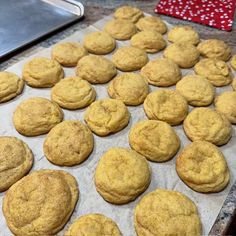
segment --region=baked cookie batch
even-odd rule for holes
[[[51,100],[39,97],[32,97],[19,103],[13,115],[13,123],[16,130],[24,136],[35,136],[47,134],[42,148],[48,161],[58,166],[72,166],[80,164],[88,158],[94,147],[94,134],[102,137],[119,132],[127,126],[132,118],[127,106],[137,106],[143,104],[143,108],[148,119],[132,124],[128,137],[130,148],[112,147],[101,156],[94,173],[94,183],[97,191],[104,200],[112,204],[125,204],[134,200],[149,187],[152,177],[149,161],[158,163],[170,160],[177,154],[176,163],[176,171],[180,179],[194,191],[205,193],[222,191],[226,186],[231,178],[225,157],[218,147],[227,143],[232,135],[232,124],[236,124],[236,82],[233,78],[231,68],[236,69],[236,55],[228,62],[231,57],[231,51],[228,45],[222,41],[214,39],[200,40],[198,33],[191,26],[176,26],[168,30],[166,25],[159,17],[145,16],[141,10],[130,6],[124,6],[117,9],[114,14],[114,19],[106,24],[103,31],[93,32],[85,36],[83,42],[67,42],[56,44],[51,50],[51,58],[34,58],[25,64],[22,73],[22,79],[10,72],[0,72],[0,103],[6,102],[23,92],[24,84],[37,88],[51,88]],[[0,141],[0,192],[7,190],[3,200],[3,212],[8,226],[13,234],[29,236],[54,235],[64,227],[73,212],[79,197],[79,189],[77,181],[70,173],[60,170],[49,170],[45,169],[29,172],[33,164],[33,155],[26,143],[15,137],[1,136]],[[134,211],[134,224],[137,235],[201,235],[201,223],[196,204],[182,193],[164,189],[157,189],[141,197]],[[80,217],[66,229],[65,236],[83,235],[88,236],[119,236],[126,233],[120,231],[119,227],[113,220],[102,214],[91,213]],[[84,123],[78,120],[63,120],[63,109],[72,110],[85,108]],[[173,126],[182,124],[186,135],[192,142],[179,152],[181,141]],[[107,92],[110,98],[96,99],[96,92],[92,85],[108,83]],[[215,87],[228,85],[232,82],[233,91],[226,91],[219,95],[215,96]],[[75,75],[65,78],[62,66],[75,67]],[[149,60],[148,54],[157,52],[164,50],[163,57]],[[116,40],[130,40],[130,45],[116,49],[117,44]],[[183,75],[180,68],[194,68],[195,74]],[[111,61],[102,55],[113,53]],[[161,87],[150,91],[149,85]],[[165,88],[176,84],[175,89]],[[163,36],[167,32],[168,43]],[[207,107],[213,103],[215,109]]]

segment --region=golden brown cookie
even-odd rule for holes
[[[169,59],[165,58],[158,58],[148,62],[141,70],[141,75],[146,79],[147,79],[150,84],[157,86],[161,86],[165,87],[174,85],[175,83],[181,79],[181,71],[178,66],[175,62]]]
[[[175,131],[170,125],[165,122],[153,120],[145,120],[137,123],[131,128],[129,135],[129,142],[131,147],[136,151],[147,158],[148,160],[156,162],[163,162],[168,160],[172,158],[177,152],[180,146],[180,140]]]
[[[182,235],[200,236],[202,232],[201,226],[201,222],[199,217],[196,205],[186,196],[179,192],[170,190],[162,189],[157,189],[154,191],[149,193],[142,198],[135,208],[134,217],[134,223],[136,232],[138,236],[149,236],[153,235],[164,236],[169,235],[184,236]]]
[[[228,120],[233,124],[236,124],[236,92],[234,91],[226,91],[220,94],[220,95],[216,97],[215,102],[215,107],[216,111],[217,111],[225,115]]]
[[[79,195],[78,186],[76,180],[73,176],[66,172],[61,170],[38,170],[40,171],[35,171],[23,178],[9,188],[3,200],[3,212],[8,226],[12,232],[16,235],[32,236],[39,235],[53,235],[63,228],[66,223],[69,219],[74,209],[78,199],[78,193]]]
[[[78,64],[76,68],[76,75],[89,82],[95,84],[99,84],[106,83],[112,79],[117,73],[115,66],[111,61],[104,57],[95,55],[90,55],[83,57],[78,63]]]
[[[5,71],[1,71],[3,72],[0,72],[0,103],[8,101],[13,98],[19,95],[22,91],[24,87],[24,81],[21,79],[15,74],[10,72]]]
[[[59,43],[53,46],[52,49],[51,55],[53,59],[57,61],[63,66],[69,67],[73,67],[77,65],[78,61],[83,57],[88,54],[87,50],[77,42],[62,42],[64,43]]]
[[[168,39],[169,41],[174,43],[178,42],[185,43],[190,43],[194,45],[198,44],[200,40],[198,32],[192,27],[191,26],[180,25],[173,27],[168,33]]]
[[[93,32],[89,34],[87,34],[84,38],[84,47],[91,53],[100,55],[107,54],[114,50],[116,46],[116,42],[114,38],[111,37],[108,33],[101,31],[96,31],[98,32]]]
[[[210,59],[206,58],[201,60],[195,65],[194,69],[196,74],[206,77],[214,86],[224,86],[230,84],[232,81],[232,75],[230,67],[223,61],[216,59]]]
[[[44,134],[50,131],[50,129],[63,120],[63,113],[59,106],[55,103],[45,98],[38,97],[34,97],[23,101],[18,105],[14,113],[13,118],[13,122],[16,129],[20,134],[27,136],[35,136],[39,135]]]
[[[77,77],[68,77],[62,80],[53,87],[51,91],[51,99],[55,102],[61,107],[67,109],[71,109],[71,110],[83,108],[89,105],[94,101],[96,97],[96,93],[94,89],[86,80],[82,80],[81,78]]]
[[[63,166],[71,166],[79,164],[88,158],[89,154],[93,151],[93,137],[92,133],[88,128],[88,127],[83,124],[79,121],[73,120],[67,120],[69,121],[64,121],[57,125],[48,133],[43,146],[44,153],[47,159],[51,162],[56,165]]]
[[[27,84],[28,85],[32,87],[36,87],[40,88],[51,87],[53,86],[62,79],[64,75],[64,71],[60,65],[57,61],[42,57],[36,57],[31,60],[24,65],[22,74],[22,78]]]
[[[216,145],[222,145],[227,143],[231,137],[232,133],[232,128],[230,123],[225,116],[209,108],[206,108],[202,107],[200,108],[196,108],[191,111],[184,121],[184,123],[183,127],[186,134],[190,140],[195,141],[201,140],[210,142]]]
[[[224,189],[227,185],[229,181],[229,171],[224,156],[218,147],[206,141],[195,141],[184,148],[181,152],[176,161],[176,170],[178,174],[182,181],[195,191],[200,192],[206,193],[211,192],[218,192]]]
[[[233,55],[230,62],[231,66],[235,71],[236,69],[236,54],[234,55]]]
[[[123,129],[128,123],[130,118],[130,114],[127,108],[123,102],[119,100],[115,99],[104,99],[93,102],[89,107],[88,107],[85,113],[84,118],[90,129],[95,133],[100,136],[105,136],[112,133],[115,133]]]
[[[2,192],[6,190],[13,184],[23,177],[23,176],[27,174],[31,168],[33,163],[33,155],[27,144],[15,137],[5,136],[1,136],[0,139],[0,192]]]
[[[234,91],[236,91],[236,76],[233,80],[231,85]]]
[[[123,6],[121,7],[120,7],[115,10],[114,17],[117,19],[124,19],[132,21],[133,23],[137,22],[140,18],[144,16],[143,12],[139,9],[135,7],[129,6]]]
[[[121,48],[120,48],[113,54],[112,59],[112,60],[117,68],[122,71],[133,71],[141,69],[148,61],[149,60],[147,54],[144,50],[138,48],[126,46]]]
[[[143,77],[136,73],[124,73],[120,75],[119,75],[111,81],[108,87],[108,93],[111,98],[118,99],[122,101],[127,105],[138,105],[142,103],[145,99],[147,95],[149,92],[149,87],[147,82]]]
[[[138,22],[137,21],[136,26],[140,31],[145,30],[154,30],[162,34],[165,34],[167,30],[167,28],[166,24],[162,21],[160,17],[149,16],[145,16],[145,17],[140,18]]]
[[[136,47],[142,49],[148,53],[154,53],[159,51],[165,48],[166,47],[166,43],[161,34],[156,31],[146,30],[138,33],[131,37],[131,46]]]
[[[140,194],[146,190],[150,183],[151,179],[151,170],[148,163],[145,158],[136,152],[132,150],[125,148],[117,148],[110,148],[100,159],[96,168],[95,175],[95,182],[96,188],[100,195],[107,201],[111,203],[118,204],[124,204],[129,202],[137,198]]]
[[[228,61],[231,56],[231,50],[230,48],[224,41],[216,39],[208,39],[210,40],[205,40],[198,44],[197,48],[203,57],[212,58],[225,61]]]
[[[105,25],[104,30],[114,38],[118,40],[126,40],[130,39],[133,35],[137,33],[137,29],[135,25],[135,24],[128,20],[122,19],[115,19],[111,21],[110,21]]]
[[[215,93],[215,89],[212,85],[205,77],[197,75],[188,75],[184,77],[176,84],[176,89],[187,101],[190,105],[195,106],[206,106],[210,105],[213,101]]]
[[[65,233],[64,236],[77,236],[81,235],[86,236],[120,236],[122,235],[116,223],[111,219],[101,214],[88,214],[80,217],[73,223]]]
[[[184,120],[188,113],[188,106],[187,102],[184,97],[183,97],[177,92],[173,90],[161,89],[150,93],[146,98],[144,102],[144,110],[148,118],[151,119],[164,121],[170,124],[171,125],[178,125]]]
[[[174,43],[168,46],[165,50],[163,56],[166,58],[171,59],[182,68],[190,68],[194,66],[199,60],[199,56],[200,56],[199,52],[195,46],[190,43],[184,43],[180,42],[182,43]]]

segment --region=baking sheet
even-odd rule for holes
[[[75,176],[78,182],[80,193],[79,200],[70,220],[62,231],[57,235],[63,235],[63,233],[74,220],[82,215],[90,213],[101,213],[113,219],[118,225],[124,236],[130,236],[135,235],[133,220],[133,214],[134,208],[142,196],[158,188],[163,188],[176,190],[182,192],[193,200],[197,205],[203,226],[203,234],[207,234],[211,228],[235,179],[236,169],[236,163],[235,159],[236,147],[235,127],[233,127],[233,136],[229,142],[220,148],[224,154],[230,170],[231,176],[230,183],[226,189],[220,193],[208,194],[203,194],[195,192],[186,186],[178,177],[175,170],[175,165],[176,157],[165,163],[155,163],[149,162],[152,170],[152,180],[150,185],[146,191],[133,202],[124,205],[118,206],[107,203],[96,191],[93,178],[94,172],[98,161],[104,152],[108,149],[115,146],[122,147],[129,147],[128,138],[129,131],[132,125],[141,120],[147,119],[142,105],[134,107],[128,107],[131,114],[131,118],[128,126],[124,129],[116,134],[105,137],[101,137],[94,135],[95,141],[94,150],[87,160],[81,164],[73,167],[61,167],[51,164],[45,157],[43,151],[43,143],[46,135],[34,137],[25,137],[19,134],[15,129],[12,120],[13,113],[17,106],[21,101],[31,97],[39,96],[41,97],[50,98],[50,89],[37,89],[25,86],[23,94],[6,103],[0,104],[0,135],[16,136],[26,142],[32,150],[34,154],[35,162],[32,170],[38,170],[43,168],[56,169],[62,169],[70,173]],[[93,25],[85,29],[80,31],[62,41],[77,41],[81,42],[85,34],[97,30],[101,30],[106,22],[112,19],[112,16],[107,16]],[[50,48],[41,51],[31,56],[8,68],[7,70],[15,73],[21,76],[22,68],[25,62],[36,56],[41,56],[50,57]],[[73,111],[64,110],[64,120],[68,120],[77,119],[83,122],[84,109]],[[107,84],[103,85],[95,85],[94,87],[97,93],[97,100],[108,97],[107,90]],[[181,149],[190,142],[185,135],[181,124],[174,127],[178,134],[181,140]],[[5,236],[12,235],[6,224],[2,211],[0,211],[0,229],[1,235]],[[74,68],[64,68],[66,76],[75,75]],[[230,86],[215,89],[218,94],[226,90],[232,90]],[[117,41],[117,47],[129,45],[129,41]],[[149,54],[149,58],[152,59],[162,56],[162,52],[154,54]],[[193,70],[182,70],[183,75],[193,73]],[[0,208],[2,208],[2,200],[5,193],[0,193]],[[153,86],[149,86],[151,91],[159,89]],[[105,56],[110,58],[113,53]],[[170,89],[175,89],[173,85]],[[167,24],[170,29],[171,25]]]

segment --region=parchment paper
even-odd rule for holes
[[[193,200],[197,205],[203,226],[203,234],[207,234],[212,226],[235,179],[236,169],[236,146],[235,127],[233,127],[233,136],[227,145],[220,147],[224,154],[230,170],[231,176],[230,183],[224,191],[214,194],[203,194],[195,192],[186,186],[178,177],[175,170],[175,165],[176,157],[165,163],[155,163],[149,162],[152,170],[152,180],[150,185],[146,191],[133,202],[124,205],[118,206],[107,203],[102,198],[96,191],[93,179],[95,169],[98,161],[104,152],[108,149],[115,146],[124,147],[129,147],[128,140],[128,134],[132,125],[141,120],[147,119],[143,110],[143,106],[128,107],[131,114],[131,118],[128,126],[124,129],[116,134],[105,137],[99,137],[94,134],[95,142],[94,150],[88,159],[83,163],[74,167],[61,167],[51,164],[45,157],[43,151],[43,143],[46,135],[34,137],[25,137],[19,134],[15,129],[12,120],[13,113],[17,106],[21,101],[31,97],[39,96],[41,97],[50,98],[50,89],[37,89],[25,86],[23,94],[6,103],[0,104],[0,135],[16,136],[26,142],[32,150],[34,154],[35,163],[31,171],[45,168],[54,169],[62,169],[69,172],[76,177],[79,185],[80,195],[79,200],[70,220],[62,231],[57,235],[61,235],[75,219],[82,215],[90,213],[101,213],[113,219],[118,225],[124,236],[130,236],[135,235],[133,220],[133,214],[134,208],[142,196],[158,188],[163,188],[176,190],[182,192]],[[83,36],[88,33],[97,30],[101,30],[107,21],[112,19],[112,16],[107,16],[93,25],[72,35],[62,41],[77,41],[82,42]],[[22,66],[33,57],[40,56],[50,57],[50,47],[37,53],[7,69],[7,70],[15,73],[21,76],[22,70]],[[78,119],[82,122],[85,109],[73,111],[64,110],[64,120]],[[12,235],[6,224],[2,211],[0,211],[0,234],[5,236]],[[181,140],[181,149],[191,142],[185,136],[182,125],[174,127],[177,132]],[[107,84],[103,85],[94,85],[97,93],[97,99],[108,97],[107,90]],[[75,75],[74,68],[64,68],[66,76]],[[226,86],[222,88],[217,88],[217,95],[225,90],[232,90],[230,86]],[[125,45],[129,45],[129,41],[117,41],[117,48]],[[149,58],[152,59],[163,56],[161,52],[154,54],[149,54]],[[193,73],[193,70],[182,70],[183,75]],[[0,193],[0,210],[2,208],[2,200],[5,193]],[[150,85],[151,91],[160,89]],[[106,57],[110,58],[112,53]],[[175,89],[173,85],[170,89]],[[170,29],[171,25],[167,24]]]

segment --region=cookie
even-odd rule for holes
[[[162,21],[160,17],[149,16],[145,16],[145,17],[140,18],[138,22],[137,21],[136,26],[140,31],[147,30],[154,30],[162,34],[165,34],[167,32],[167,28],[166,24]]]
[[[99,84],[106,83],[112,79],[117,73],[115,66],[111,61],[104,57],[95,55],[90,55],[83,57],[78,63],[78,64],[76,68],[76,75],[89,82],[95,84]]]
[[[10,72],[5,71],[1,71],[3,72],[0,72],[0,103],[6,102],[22,93],[22,91],[24,87],[24,81],[21,79],[15,74]]]
[[[164,57],[172,60],[182,68],[190,68],[194,66],[199,60],[199,56],[200,56],[199,52],[195,46],[190,43],[182,43],[177,42],[179,43],[174,43],[168,46],[165,50],[163,54]]]
[[[232,68],[235,70],[236,70],[236,53],[231,59],[230,63]]]
[[[236,91],[236,76],[233,80],[231,85],[234,91]]]
[[[1,152],[0,159],[0,192],[2,192],[6,190],[12,185],[20,179],[29,172],[32,166],[33,162],[33,155],[27,144],[15,137],[5,136],[1,136],[0,139],[0,154]]]
[[[164,121],[170,124],[171,125],[177,125],[181,123],[185,118],[187,116],[188,110],[188,106],[187,102],[184,97],[183,97],[177,92],[173,90],[162,89],[151,92],[148,96],[147,96],[144,102],[144,110],[148,118],[151,119],[157,120]]]
[[[114,38],[118,40],[126,40],[130,39],[133,35],[137,33],[137,29],[135,25],[135,24],[128,20],[122,19],[115,19],[113,20],[112,20],[107,23],[106,24],[104,28],[105,31]]]
[[[168,32],[168,41],[175,43],[177,42],[184,43],[190,43],[194,45],[198,44],[200,40],[198,32],[192,27],[190,26],[179,25],[174,27]]]
[[[107,54],[114,50],[116,46],[116,42],[114,38],[111,37],[108,33],[100,31],[96,31],[98,32],[93,32],[88,34],[84,37],[84,41],[83,43],[85,48],[91,53],[100,55]]]
[[[176,170],[179,176],[185,184],[194,190],[198,192],[208,193],[211,192],[218,192],[224,189],[227,185],[229,181],[229,171],[224,156],[218,147],[206,141],[195,141],[184,148],[181,152],[176,161]]]
[[[148,61],[149,60],[147,54],[144,50],[138,48],[127,46],[120,48],[113,54],[112,59],[112,60],[115,65],[119,70],[128,72],[129,71],[133,71],[141,69]]]
[[[141,70],[141,74],[149,83],[150,84],[157,86],[161,86],[165,87],[174,85],[178,81],[180,80],[182,75],[180,70],[177,64],[173,61],[169,59],[163,58],[158,58],[148,62]]]
[[[189,139],[193,141],[199,141],[197,140],[207,141],[212,143],[216,145],[222,145],[227,143],[231,137],[232,133],[232,128],[230,123],[224,115],[213,110],[209,108],[206,108],[202,107],[200,108],[196,108],[191,111],[184,121],[184,123],[183,127],[186,134]]]
[[[133,105],[133,106],[141,104],[145,99],[147,95],[149,92],[149,87],[147,82],[143,77],[136,73],[123,73],[112,80],[108,87],[108,93],[111,98],[118,99],[122,101],[127,105]]]
[[[206,58],[208,59],[203,59],[201,60],[195,65],[194,70],[196,74],[203,76],[209,80],[214,86],[224,86],[230,84],[232,81],[232,75],[230,67],[223,61],[221,60],[214,59],[210,59]]]
[[[211,83],[204,77],[203,76],[195,75],[188,75],[184,77],[176,84],[176,89],[187,101],[190,105],[195,106],[206,106],[210,105],[213,101],[215,94],[215,90]]]
[[[136,47],[142,49],[148,53],[153,53],[158,52],[165,48],[166,47],[166,43],[161,34],[156,31],[146,30],[138,33],[131,37],[131,46]]]
[[[170,125],[165,122],[153,120],[145,120],[137,123],[132,127],[129,133],[129,143],[132,149],[133,149],[139,153],[144,156],[149,160],[155,162],[163,162],[168,160],[172,158],[177,152],[180,146],[180,140],[175,131]]]
[[[53,87],[51,91],[51,99],[55,102],[61,107],[67,109],[71,109],[71,110],[83,108],[91,104],[95,99],[96,98],[96,94],[95,89],[85,80],[80,79],[82,78],[76,77],[68,77],[62,80]]]
[[[52,128],[63,120],[63,113],[59,106],[55,103],[45,98],[38,97],[34,97],[23,101],[18,105],[13,115],[13,122],[16,129],[20,134],[27,136],[35,136],[47,133]]]
[[[27,84],[28,85],[32,87],[44,88],[53,86],[58,82],[64,77],[64,72],[62,68],[58,62],[57,61],[42,57],[36,57],[31,60],[24,65],[22,74],[22,78]]]
[[[14,235],[20,235],[29,236],[38,235],[53,235],[62,229],[70,217],[74,209],[78,199],[78,193],[79,195],[78,186],[76,180],[73,176],[66,172],[61,170],[38,170],[40,171],[35,171],[23,178],[9,188],[3,200],[3,212],[8,226]]]
[[[117,19],[124,19],[129,20],[134,23],[138,21],[140,18],[144,16],[143,12],[139,9],[135,7],[129,6],[123,6],[121,7],[120,7],[115,10],[114,17]]]
[[[59,43],[53,46],[52,49],[51,55],[53,59],[60,63],[63,66],[68,67],[72,67],[76,66],[79,60],[83,57],[88,54],[87,50],[81,45],[77,42],[62,42],[64,43]]]
[[[94,143],[93,140],[93,136],[90,130],[83,124],[79,121],[73,120],[67,120],[69,121],[64,121],[57,125],[48,133],[43,146],[44,153],[47,159],[51,162],[56,165],[63,166],[71,166],[79,164],[88,158],[89,154],[92,152]]]
[[[122,235],[116,223],[111,219],[101,214],[88,214],[80,217],[71,225],[64,235],[65,236],[73,236],[77,235],[90,236],[110,236],[108,235],[115,236],[120,236]]]
[[[136,152],[132,150],[125,148],[117,148],[110,148],[100,159],[96,168],[95,175],[95,182],[96,188],[99,194],[107,201],[111,203],[118,204],[124,204],[134,200],[142,193],[146,190],[150,183],[151,179],[151,171],[148,163],[145,158]]]
[[[234,91],[226,91],[220,94],[220,95],[216,97],[215,102],[215,107],[216,111],[217,111],[225,115],[228,120],[233,124],[236,124],[236,92]]]
[[[219,60],[228,61],[231,56],[231,50],[230,48],[224,41],[216,39],[208,39],[210,40],[205,40],[198,45],[197,48],[203,57],[218,59]]]
[[[201,223],[198,213],[196,205],[188,197],[181,193],[176,191],[163,189],[157,189],[154,191],[149,193],[142,198],[140,202],[136,205],[134,215],[134,224],[136,232],[138,236],[156,235],[160,236],[169,235],[176,235],[180,236],[184,235],[199,236],[202,234]]]
[[[115,133],[123,129],[128,123],[130,118],[130,114],[127,108],[122,101],[115,99],[103,99],[94,102],[88,107],[85,113],[84,118],[90,129],[96,134],[100,136],[105,136],[112,133]]]

